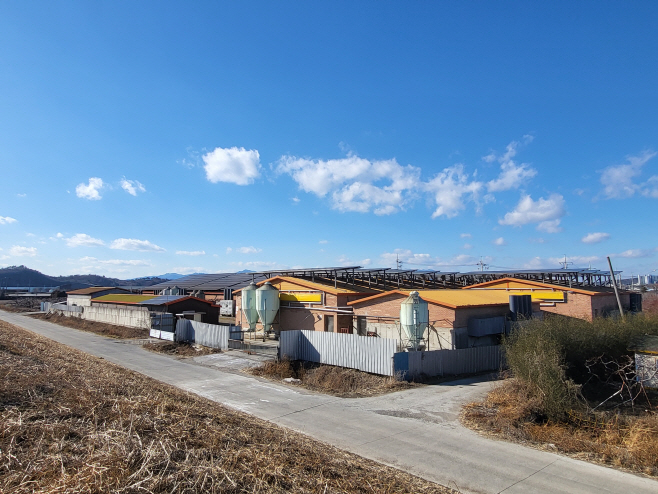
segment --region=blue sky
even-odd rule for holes
[[[337,265],[394,266],[396,255],[410,268],[470,271],[482,257],[492,268],[558,268],[564,254],[577,265],[605,268],[607,254],[625,274],[651,273],[658,268],[658,241],[653,223],[658,202],[658,2],[416,2],[130,2],[7,2],[0,5],[0,265],[24,264],[50,274],[94,273],[124,277],[162,274]]]

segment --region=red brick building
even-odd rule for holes
[[[280,309],[273,325],[273,330],[278,331],[296,329],[337,332],[353,332],[353,316],[352,309],[348,304],[355,300],[373,295],[375,291],[357,287],[353,288],[334,287],[328,284],[290,277],[278,276],[268,280],[273,286],[279,290]],[[246,329],[248,325],[241,309],[241,290],[235,290],[234,295],[236,302],[236,324]],[[257,331],[262,330],[262,325],[258,322]],[[261,286],[266,281],[262,281],[256,285]]]
[[[496,280],[466,287],[462,290],[472,290],[505,293],[509,295],[516,294],[530,294],[535,302],[539,302],[542,311],[550,313],[592,321],[593,318],[606,316],[609,312],[619,310],[613,289],[608,287],[569,287],[513,278],[502,278]],[[630,292],[620,290],[620,299],[625,311],[630,308]]]
[[[496,344],[499,336],[475,337],[469,336],[468,327],[476,320],[506,317],[509,312],[509,297],[507,293],[491,291],[473,292],[445,289],[447,290],[419,290],[420,297],[428,302],[430,331],[426,337],[429,350],[462,348]],[[404,291],[394,290],[347,303],[354,311],[356,333],[364,335],[369,334],[387,338],[403,339],[399,325],[400,305],[410,293]],[[539,312],[539,303],[533,303],[533,312]]]

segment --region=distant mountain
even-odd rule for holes
[[[189,275],[184,275],[176,273],[166,273],[162,275],[158,275],[158,278],[161,278],[167,280],[173,280],[181,278]],[[192,273],[195,274],[200,274],[198,273]]]
[[[22,265],[20,266],[12,266],[0,269],[0,285],[5,286],[36,287],[47,287],[64,286],[68,285],[74,288],[80,288],[84,286],[148,286],[167,281],[172,278],[156,277],[147,277],[124,280],[116,278],[111,278],[94,274],[62,276],[54,277],[46,275],[40,272]]]

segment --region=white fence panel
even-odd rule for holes
[[[181,319],[177,322],[176,329],[176,340],[194,342],[201,345],[213,348],[224,350],[228,349],[229,330],[232,326],[224,325],[214,325],[185,319]]]
[[[500,345],[486,346],[452,350],[445,350],[414,352],[408,352],[408,369],[396,369],[402,371],[408,370],[410,375],[419,375],[436,376],[470,374],[482,372],[499,370],[503,361],[503,351]]]
[[[64,312],[75,313],[82,313],[83,311],[83,307],[78,306],[74,305],[68,305],[65,303],[52,303],[50,307],[50,308]]]
[[[280,355],[285,356],[293,360],[302,360],[343,367],[352,368],[371,373],[385,375],[393,375],[393,356],[397,347],[397,340],[353,335],[351,334],[329,333],[306,330],[295,330],[293,331],[282,331],[280,339]]]
[[[146,329],[150,329],[151,325],[150,314],[146,307],[140,308],[133,308],[118,306],[109,306],[93,305],[89,307],[85,307],[82,316],[84,319],[116,325],[130,327]],[[84,308],[80,307],[81,311]]]
[[[157,329],[151,329],[150,332],[150,337],[155,338],[171,341],[174,341],[175,337],[175,333],[166,331],[162,331]]]

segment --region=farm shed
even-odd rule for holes
[[[198,315],[197,320],[214,324],[218,321],[218,307],[214,306],[212,302],[188,296],[168,296],[146,295],[120,294],[111,294],[92,300],[92,309],[96,308],[99,310],[112,310],[127,309],[145,311],[152,313],[161,313],[180,314],[184,313]]]
[[[420,297],[428,303],[430,329],[428,339],[428,349],[432,350],[464,348],[497,344],[500,336],[504,331],[504,319],[509,313],[509,294],[498,291],[470,291],[458,289],[447,290],[419,290]],[[374,335],[385,338],[400,338],[399,320],[401,303],[409,295],[407,291],[393,290],[346,303],[354,312],[356,334],[365,335]],[[533,313],[540,313],[539,302],[532,302]]]
[[[464,290],[490,291],[498,291],[511,295],[530,294],[534,302],[539,302],[542,311],[550,313],[592,321],[594,317],[602,317],[613,311],[618,310],[617,302],[612,288],[599,286],[575,287],[560,286],[541,282],[511,278],[503,278],[496,280],[465,287]],[[624,310],[630,310],[632,293],[620,290],[620,297]],[[641,311],[641,302],[639,307]]]
[[[67,292],[67,305],[71,305],[85,307],[91,306],[91,301],[96,298],[111,294],[127,294],[131,291],[118,287],[91,287],[70,291]]]
[[[651,336],[647,335],[637,339],[630,346],[628,349],[635,352],[635,363],[637,379],[643,382],[645,387],[658,388],[658,336]]]
[[[315,282],[292,277],[278,276],[258,283],[259,286],[268,281],[279,290],[280,309],[273,326],[274,331],[281,331],[298,329],[303,330],[352,333],[353,321],[353,314],[349,302],[375,294],[374,290],[357,287],[351,288],[337,287],[317,281]],[[236,302],[236,325],[245,328],[249,328],[241,308],[241,290],[235,290],[234,295]],[[263,325],[259,322],[256,330],[261,330]]]

